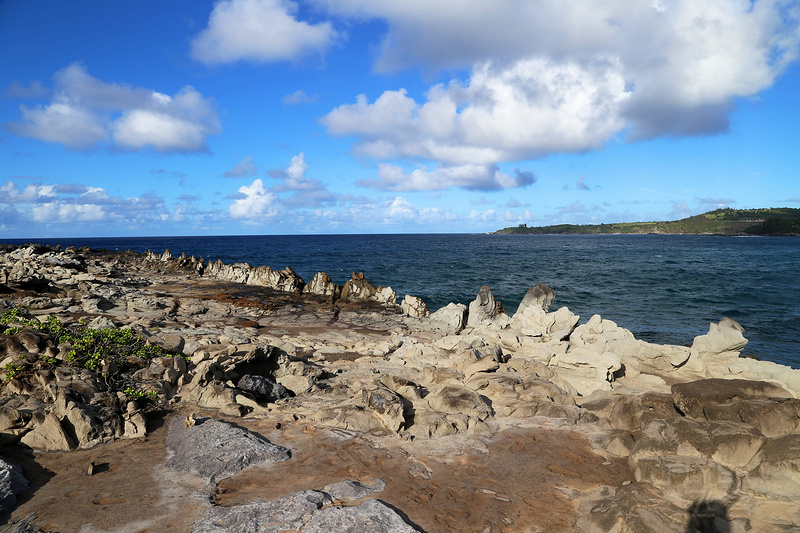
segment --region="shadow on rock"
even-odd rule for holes
[[[728,505],[723,502],[716,500],[711,501],[695,501],[687,511],[689,515],[689,519],[684,533],[731,533],[731,528],[730,519],[728,515]]]

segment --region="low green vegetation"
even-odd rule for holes
[[[157,397],[157,392],[152,390],[150,391],[142,391],[131,387],[127,387],[122,391],[132,400],[142,400],[144,399],[154,401]]]
[[[567,224],[537,227],[529,227],[525,224],[515,227],[504,228],[495,232],[501,234],[705,234],[728,235],[800,235],[800,209],[787,208],[744,209],[740,210],[724,208],[676,221],[664,221],[621,223],[590,225],[573,225]]]
[[[4,311],[0,317],[0,334],[13,335],[25,329],[37,331],[47,334],[54,344],[66,356],[62,364],[81,367],[91,370],[101,370],[101,367],[110,367],[125,368],[127,358],[134,357],[146,360],[163,355],[173,356],[158,346],[147,344],[145,339],[130,329],[102,328],[96,329],[88,328],[84,322],[65,324],[53,315],[43,322],[25,316],[24,310],[16,308]],[[7,363],[4,368],[6,381],[18,376],[23,372],[37,368],[57,366],[60,362],[53,357],[40,355],[32,362],[28,355],[22,354],[19,363]]]

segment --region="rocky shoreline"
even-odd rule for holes
[[[307,283],[292,271],[206,261],[192,257],[29,245],[0,247],[0,419],[0,532],[195,531],[509,531],[641,532],[672,531],[796,531],[800,526],[800,370],[738,356],[747,342],[738,323],[724,318],[687,347],[648,344],[599,314],[584,321],[564,307],[550,312],[556,294],[543,284],[531,288],[515,313],[505,312],[488,287],[481,287],[471,305],[452,304],[431,313],[421,299],[375,286],[359,273],[341,287],[321,272]]]

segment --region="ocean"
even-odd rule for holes
[[[485,284],[511,315],[529,287],[542,282],[554,289],[557,297],[550,310],[566,305],[585,322],[596,313],[633,332],[637,338],[650,342],[689,345],[695,336],[708,332],[708,324],[727,316],[742,324],[749,343],[743,353],[800,369],[800,237],[733,237],[670,235],[585,235],[391,234],[387,235],[327,235],[39,239],[44,243],[124,250],[184,253],[211,260],[222,259],[225,263],[242,262],[280,269],[290,265],[307,283],[317,271],[325,271],[341,285],[355,272],[362,272],[374,285],[391,286],[401,297],[408,293],[422,298],[433,311],[451,302],[468,304]]]

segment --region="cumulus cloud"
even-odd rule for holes
[[[286,105],[308,104],[314,102],[318,99],[318,95],[314,95],[310,96],[305,93],[306,92],[300,89],[290,94],[286,95],[282,98],[282,102]]]
[[[258,62],[270,62],[295,59],[313,52],[321,53],[336,40],[337,34],[329,21],[312,24],[297,19],[298,5],[290,0],[222,0],[215,3],[206,28],[192,40],[191,52],[194,59],[207,64],[216,64],[247,60]]]
[[[229,213],[232,218],[243,219],[268,217],[277,214],[275,204],[277,199],[276,195],[266,190],[261,179],[255,179],[251,185],[247,185],[241,186],[238,190],[240,197],[235,200],[229,207]]]
[[[89,149],[101,144],[109,144],[117,149],[134,150],[150,148],[160,152],[186,152],[207,150],[206,137],[220,132],[221,128],[217,114],[211,102],[190,86],[185,86],[172,96],[145,88],[135,88],[115,83],[107,83],[90,76],[84,64],[74,63],[54,74],[53,97],[49,103],[31,107],[20,105],[21,122],[5,124],[6,129],[16,134],[62,145],[70,149]]]
[[[269,173],[278,178],[278,182],[271,187],[267,188],[261,179],[255,179],[251,185],[239,187],[237,194],[227,196],[235,201],[229,206],[229,213],[232,218],[255,219],[275,216],[286,212],[290,209],[315,208],[337,204],[337,199],[322,182],[305,176],[308,166],[303,152],[292,158],[287,168],[279,171],[274,170]]]
[[[412,97],[403,89],[385,91],[372,102],[362,95],[354,102],[334,108],[321,121],[332,135],[356,137],[355,151],[360,155],[386,161],[403,158],[449,166],[482,165],[599,149],[614,139],[640,140],[662,136],[708,135],[727,131],[736,98],[752,96],[770,86],[798,56],[800,41],[800,6],[787,0],[712,2],[677,0],[669,2],[607,2],[600,0],[578,2],[510,0],[499,4],[477,0],[444,0],[440,2],[373,0],[316,0],[334,14],[383,20],[389,26],[376,66],[380,69],[419,67],[436,70],[468,69],[468,76],[433,86],[423,97]]]
[[[234,178],[253,176],[258,176],[258,169],[254,163],[251,155],[246,157],[231,169],[225,172],[223,176]]]

